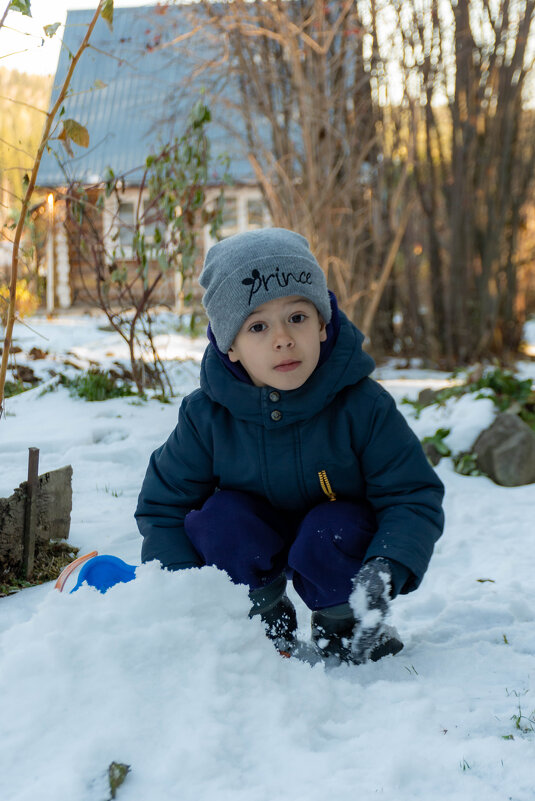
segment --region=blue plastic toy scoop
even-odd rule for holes
[[[135,578],[135,571],[137,566],[127,564],[123,560],[111,555],[99,555],[91,559],[84,564],[80,570],[77,582],[71,593],[80,588],[84,582],[90,586],[94,587],[102,593],[104,593],[111,587],[118,583],[127,583]]]

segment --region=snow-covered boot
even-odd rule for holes
[[[349,604],[345,603],[325,609],[312,612],[311,620],[312,640],[325,659],[335,657],[342,661],[350,661],[351,651],[351,641],[355,624],[353,612]]]
[[[266,628],[266,634],[275,644],[278,649],[285,652],[290,649],[297,627],[297,618],[295,609],[293,604],[286,594],[286,578],[281,576],[269,585],[250,591],[249,595],[252,605],[249,615],[250,618],[259,614]]]
[[[385,625],[378,638],[368,655],[368,660],[375,662],[384,657],[390,655],[394,655],[398,653],[403,649],[404,645],[396,628],[392,626]]]

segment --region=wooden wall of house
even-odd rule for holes
[[[97,208],[98,190],[87,190],[88,197],[83,216],[79,217],[76,203],[70,203],[66,213],[65,224],[68,234],[68,241],[72,306],[82,307],[95,304],[98,300],[98,285],[97,276],[101,275],[107,278],[116,267],[126,266],[129,276],[133,278],[136,273],[136,262],[132,259],[121,259],[111,265],[104,246],[105,235],[102,212]],[[155,303],[175,308],[176,303],[175,274],[171,271],[161,279],[152,296]],[[149,268],[149,281],[157,275],[158,265],[154,262]],[[113,289],[113,283],[110,295],[112,299],[118,296],[119,288]],[[140,284],[135,293],[136,295],[143,291]]]
[[[92,208],[89,204],[95,204],[98,199],[98,191],[87,190],[88,202],[85,207],[82,215],[78,216],[76,204],[71,201],[67,205],[64,224],[67,232],[70,274],[71,297],[73,306],[93,304],[97,295],[96,286],[97,260],[104,258],[98,243],[102,238],[103,233],[102,218],[101,214],[96,208]]]

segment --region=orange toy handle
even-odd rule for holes
[[[98,551],[93,551],[89,553],[79,557],[73,561],[73,562],[66,566],[60,574],[55,584],[55,588],[60,592],[61,592],[70,574],[82,564],[92,558],[98,555]]]

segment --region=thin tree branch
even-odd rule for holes
[[[22,205],[21,212],[15,234],[12,259],[12,269],[10,287],[10,301],[5,329],[4,344],[0,369],[0,418],[4,410],[4,390],[13,329],[15,318],[16,292],[18,272],[18,253],[27,214],[35,186],[41,161],[55,117],[63,103],[75,69],[88,44],[101,12],[104,0],[100,1],[81,44],[72,60],[63,85],[56,101],[51,110],[47,114],[44,130],[35,160],[26,192]]]
[[[33,155],[29,153],[25,150],[21,148],[16,146],[8,141],[0,137],[0,142],[1,142],[6,145],[10,148],[25,155],[26,156],[33,159]]]
[[[0,20],[0,30],[3,26],[6,18],[11,6],[11,0],[8,0],[8,2],[4,12],[3,13],[2,17]]]
[[[47,111],[36,106],[17,99],[6,96],[0,95],[0,100],[6,100],[13,103],[19,104],[47,115]]]

